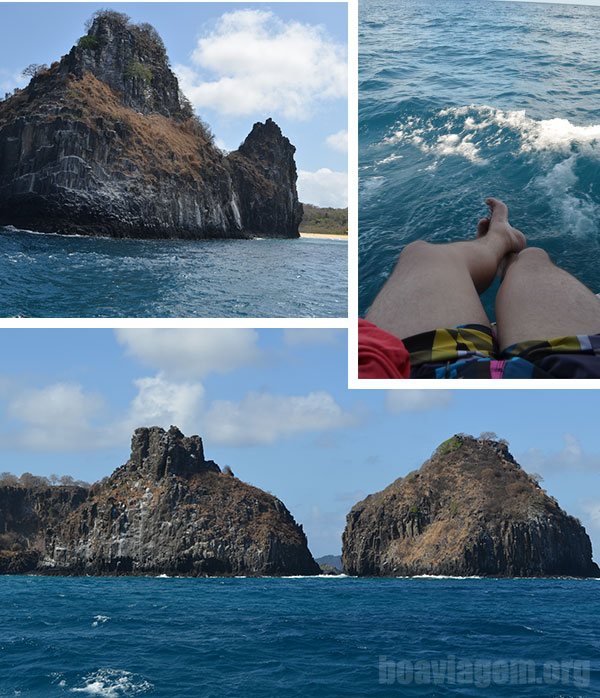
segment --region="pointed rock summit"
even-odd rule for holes
[[[417,470],[397,480],[381,492],[369,496],[354,506],[348,515],[343,538],[343,564],[346,572],[353,575],[376,576],[448,575],[465,576],[522,577],[550,576],[599,577],[600,570],[593,560],[590,540],[580,522],[563,511],[555,500],[542,490],[535,478],[523,471],[510,453],[506,443],[491,437],[477,438],[457,434],[440,445],[432,457]]]
[[[176,475],[183,476],[197,474],[208,471],[220,473],[220,467],[212,461],[205,461],[202,439],[198,436],[185,437],[177,427],[171,426],[168,432],[158,427],[136,429],[132,438],[130,459],[122,468],[122,472],[149,478],[153,481],[157,481],[168,475]]]
[[[297,237],[302,211],[296,188],[295,148],[271,119],[256,125],[239,150],[225,156],[215,145],[209,128],[195,116],[190,103],[181,92],[160,37],[149,24],[133,24],[126,15],[111,10],[96,12],[86,33],[64,58],[48,67],[37,67],[29,85],[0,103],[0,224],[44,232],[143,238]]]
[[[163,429],[153,427],[137,429],[133,434],[131,457],[109,477],[87,489],[70,487],[0,487],[0,573],[123,575],[313,575],[321,572],[308,549],[305,533],[279,499],[236,478],[228,467],[223,471],[212,461],[205,461],[202,440],[197,436],[185,437],[178,428]]]

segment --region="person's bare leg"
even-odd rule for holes
[[[477,238],[471,241],[437,245],[419,241],[405,247],[392,274],[376,298],[366,316],[369,321],[400,338],[404,338],[441,327],[449,328],[467,324],[480,324],[490,327],[490,322],[478,297],[492,282],[500,263],[508,253],[520,251],[526,245],[523,234],[509,225],[506,206],[497,199],[486,199],[491,211],[491,216],[480,220],[477,230]]]
[[[501,350],[520,341],[552,339],[557,337],[600,333],[600,300],[589,289],[568,273],[553,264],[546,252],[538,248],[528,248],[517,255],[511,260],[496,298],[496,312],[499,343]]]

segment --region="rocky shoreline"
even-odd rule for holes
[[[124,15],[107,9],[96,13],[89,29],[67,55],[50,66],[37,69],[29,85],[0,104],[0,224],[39,232],[113,237],[193,239],[267,237],[297,238],[302,212],[296,189],[295,148],[271,119],[256,123],[238,150],[225,156],[215,145],[209,128],[195,116],[190,104],[181,92],[160,37],[150,25],[135,25]]]
[[[535,477],[525,473],[511,455],[505,442],[493,438],[456,435],[440,445],[423,466],[355,505],[348,514],[341,558],[329,555],[314,561],[303,530],[279,499],[236,478],[231,470],[205,458],[202,440],[197,436],[186,437],[174,426],[168,430],[152,427],[135,430],[129,460],[101,482],[52,485],[30,475],[25,481],[0,482],[0,574],[127,576],[235,577],[312,576],[482,578],[581,578],[600,577],[600,570],[593,560],[590,540],[580,522],[563,511],[555,500],[544,492]]]
[[[591,542],[581,523],[563,511],[555,500],[543,491],[536,479],[523,471],[509,452],[507,444],[492,437],[476,438],[459,434],[445,441],[421,468],[396,481],[381,492],[371,495],[354,506],[348,515],[344,533],[342,559],[345,570],[350,574],[360,576],[420,576],[425,575],[471,577],[600,577],[600,570],[592,558]]]
[[[137,429],[133,435],[130,459],[109,477],[89,487],[0,487],[0,574],[147,576],[258,576],[315,575],[321,572],[308,549],[305,534],[282,502],[272,495],[241,481],[227,468],[223,470],[213,461],[205,459],[202,440],[197,436],[185,437],[175,426],[168,430],[153,427]]]

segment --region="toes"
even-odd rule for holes
[[[486,217],[480,219],[477,225],[477,237],[482,237],[486,235],[489,229],[490,219]]]
[[[491,223],[504,223],[508,222],[508,209],[505,203],[498,199],[490,197],[485,200],[485,203],[489,206],[491,213]]]

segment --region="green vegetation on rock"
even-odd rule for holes
[[[138,79],[148,84],[152,82],[153,74],[151,68],[139,62],[135,61],[127,65],[124,75],[126,79]]]
[[[90,35],[85,35],[80,38],[78,42],[78,46],[85,50],[94,50],[100,46],[100,42],[98,38],[94,36]]]
[[[460,448],[464,440],[459,436],[453,436],[440,444],[436,450],[434,455],[445,455]]]
[[[300,233],[327,234],[348,235],[348,209],[328,208],[323,208],[308,204],[303,204],[304,212],[300,227]]]

